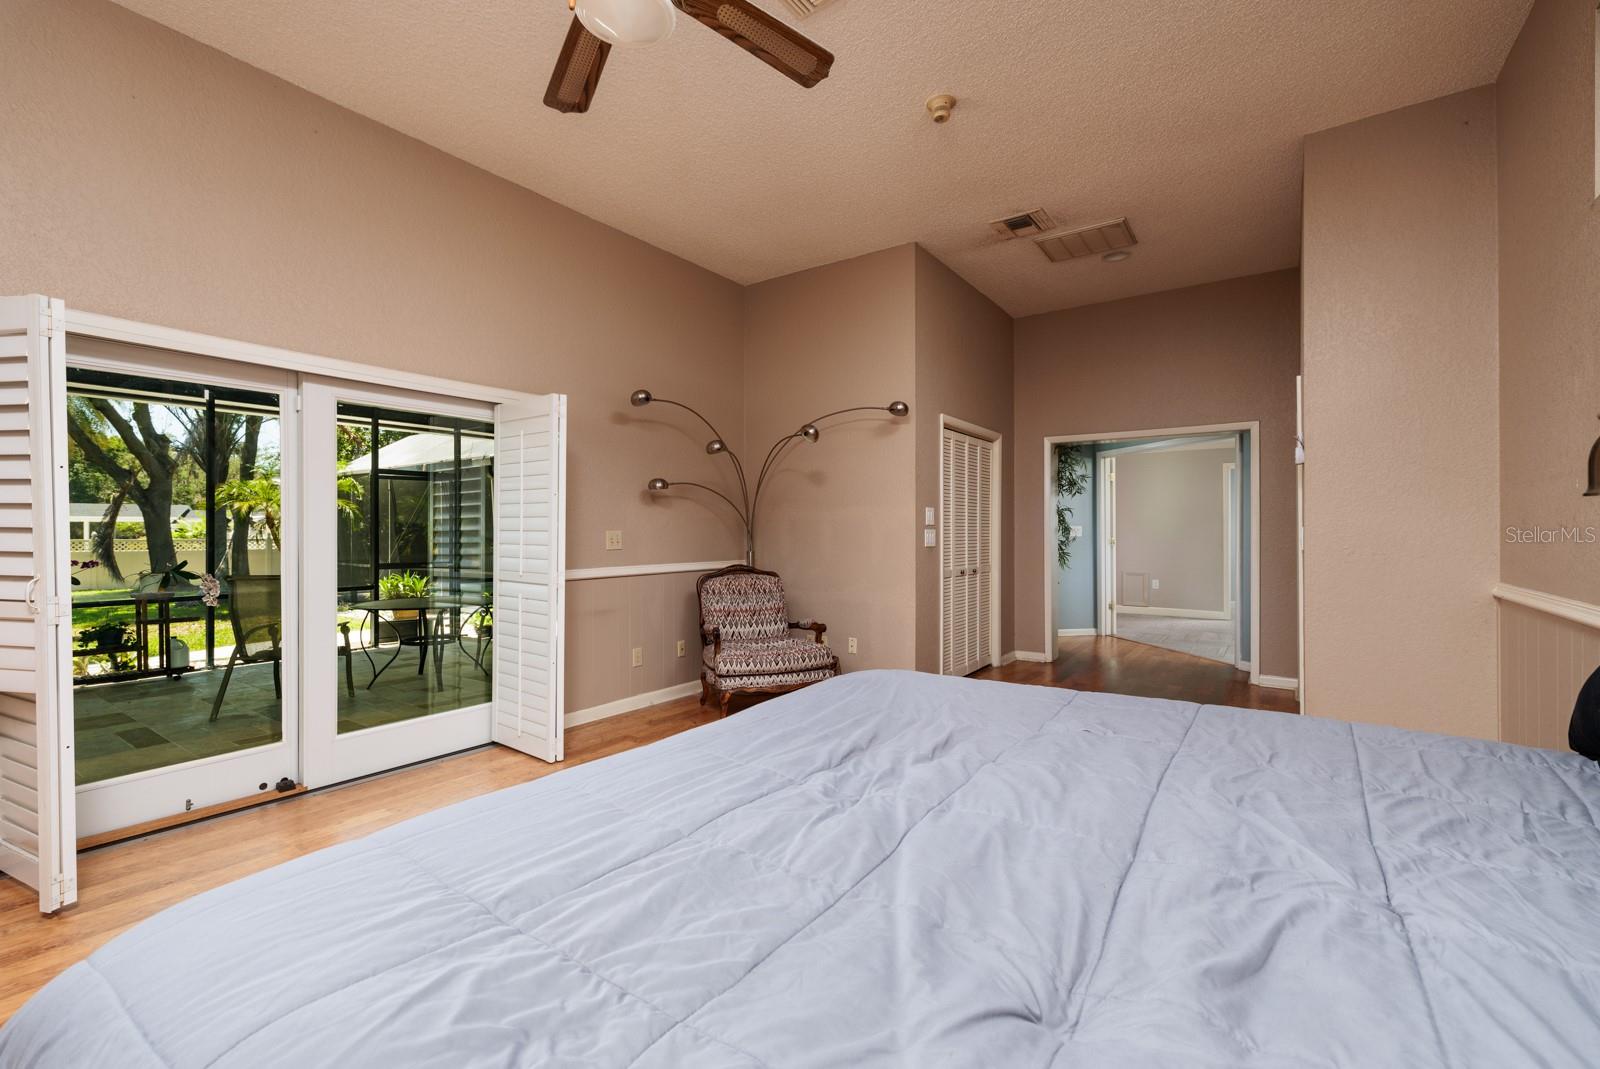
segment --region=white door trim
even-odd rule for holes
[[[1051,660],[1055,658],[1057,649],[1053,591],[1054,567],[1054,523],[1052,465],[1053,446],[1058,443],[1100,442],[1149,438],[1161,438],[1233,432],[1250,432],[1251,490],[1250,574],[1252,637],[1250,677],[1253,684],[1258,683],[1261,659],[1257,652],[1261,639],[1260,616],[1260,447],[1260,421],[1252,420],[1185,427],[1044,436],[1041,447],[1043,457],[1042,490],[1044,541],[1042,586],[1044,591],[1043,638]],[[1100,591],[1101,601],[1107,600],[1107,591]]]
[[[942,489],[944,482],[944,459],[943,438],[945,430],[951,430],[989,442],[992,446],[990,481],[990,632],[989,653],[991,666],[999,667],[1004,659],[1001,647],[1001,613],[1003,602],[1001,579],[1003,551],[1002,538],[1003,436],[1000,432],[942,412],[939,417],[939,453],[938,486]],[[939,611],[940,628],[939,645],[939,673],[944,674],[945,623],[944,586],[941,568]],[[938,525],[941,562],[947,532],[945,510],[941,501]]]

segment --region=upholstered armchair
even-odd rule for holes
[[[702,642],[702,705],[715,698],[725,716],[733,695],[782,693],[815,683],[838,674],[838,659],[823,641],[824,623],[788,620],[782,579],[775,573],[739,564],[700,576],[697,583]],[[796,635],[796,631],[810,631],[810,636]]]

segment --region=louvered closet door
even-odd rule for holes
[[[992,553],[990,525],[992,520],[993,443],[945,428],[941,444],[941,630],[941,670],[946,674],[965,675],[991,663],[991,629]]]
[[[493,740],[547,761],[563,760],[564,531],[565,527],[566,396],[552,395],[522,403],[497,405],[496,420],[494,634]]]
[[[76,901],[75,809],[70,705],[66,518],[65,363],[64,310],[61,302],[32,296],[0,299],[0,870],[39,892],[41,912],[53,912]]]

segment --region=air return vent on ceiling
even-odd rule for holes
[[[828,4],[831,0],[785,0],[786,5],[798,18],[804,18]]]
[[[1048,234],[1034,239],[1035,243],[1049,260],[1059,262],[1089,256],[1094,256],[1135,245],[1137,241],[1126,218]]]
[[[991,221],[991,226],[1001,237],[1007,239],[1032,236],[1045,233],[1054,227],[1053,220],[1043,208]]]

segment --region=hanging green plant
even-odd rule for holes
[[[1063,503],[1063,498],[1082,496],[1089,488],[1089,464],[1079,445],[1074,443],[1056,443],[1053,451],[1056,531],[1056,554],[1058,566],[1063,569],[1069,567],[1071,556],[1071,525],[1072,509]]]

